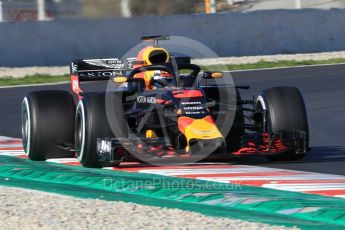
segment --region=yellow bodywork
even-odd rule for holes
[[[216,125],[212,122],[208,121],[205,119],[192,119],[191,123],[187,125],[184,127],[180,127],[180,131],[184,134],[188,142],[192,139],[206,140],[209,139],[223,138],[223,136],[220,132]]]
[[[142,59],[145,63],[145,65],[149,65],[156,64],[151,62],[150,57],[151,53],[155,52],[159,52],[164,55],[165,59],[166,60],[161,60],[161,63],[166,63],[168,62],[170,57],[168,53],[165,49],[157,47],[147,47],[143,50]]]
[[[180,117],[180,119],[187,119],[187,121],[185,120],[186,121],[181,120],[181,127],[179,124],[179,129],[185,136],[187,141],[186,152],[189,152],[190,148],[190,140],[194,139],[199,140],[211,140],[216,139],[223,138],[223,136],[215,124],[211,118],[211,120],[203,119],[193,119],[184,117]]]
[[[146,138],[156,138],[157,137],[156,133],[152,130],[147,130],[146,133]]]
[[[144,48],[139,52],[139,53],[137,57],[137,61],[141,61],[144,62],[139,66],[141,67],[148,66],[146,65],[158,64],[156,63],[152,63],[152,60],[150,60],[150,55],[155,52],[157,53],[156,55],[160,54],[163,60],[159,60],[159,63],[166,63],[169,61],[170,57],[169,53],[164,49],[159,47],[155,47],[149,46]],[[146,89],[150,89],[151,87],[151,80],[155,73],[155,71],[146,71],[136,75],[135,78],[141,78],[143,79],[145,83]],[[135,68],[139,67],[137,64]]]

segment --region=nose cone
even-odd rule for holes
[[[221,138],[223,137],[213,120],[211,116],[206,116],[205,118],[199,119],[195,119],[187,117],[180,117],[178,120],[178,125],[180,132],[184,134],[186,137],[187,141],[194,139],[205,140]]]

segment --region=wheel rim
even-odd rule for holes
[[[264,99],[260,94],[257,99],[256,105],[256,109],[263,110],[267,112],[268,110],[267,111],[267,106]],[[269,125],[269,122],[267,121],[265,115],[263,118],[263,124],[260,125],[260,128],[261,132],[270,132],[271,128]]]
[[[79,102],[77,107],[75,121],[75,148],[78,160],[81,161],[83,156],[85,140],[85,125],[84,108],[82,102]]]
[[[27,156],[28,155],[29,155],[30,150],[31,132],[31,123],[29,106],[27,98],[25,97],[23,101],[22,108],[22,115],[22,139],[24,150]]]
[[[75,136],[76,134],[75,139],[75,143],[76,147],[75,145],[77,151],[80,151],[81,147],[82,137],[82,128],[81,115],[79,111],[78,112],[76,115],[76,125]]]

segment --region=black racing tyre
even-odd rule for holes
[[[73,157],[74,153],[60,149],[57,145],[64,143],[74,143],[74,122],[75,104],[72,95],[66,91],[51,90],[53,91],[38,91],[29,93],[23,100],[21,113],[22,117],[22,135],[24,151],[31,160],[39,161],[43,161],[50,158],[56,158]]]
[[[257,108],[262,109],[267,111],[267,124],[265,128],[267,132],[274,132],[283,130],[288,131],[298,130],[306,132],[307,148],[309,143],[309,131],[307,115],[304,100],[300,92],[297,88],[293,87],[276,87],[264,90],[257,98]],[[274,162],[285,161],[291,161],[300,159],[304,157],[306,153],[298,153],[294,150],[290,150],[283,153],[267,156],[267,159]]]
[[[97,158],[97,138],[110,138],[114,137],[112,129],[113,128],[120,130],[120,135],[119,132],[115,131],[117,133],[116,137],[126,137],[127,129],[127,123],[125,119],[121,97],[122,96],[115,94],[97,93],[93,94],[87,95],[78,103],[75,116],[75,148],[78,159],[83,166],[87,167],[98,168],[108,166],[117,166],[121,161],[105,162],[100,162]],[[112,127],[110,126],[107,115],[106,102],[106,96],[112,106],[111,111],[115,111],[115,115],[112,119]]]

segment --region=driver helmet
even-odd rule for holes
[[[166,75],[162,74],[162,71],[155,71],[155,72],[152,78],[152,87],[155,88],[162,88],[171,86],[173,82],[173,77],[170,75]]]

